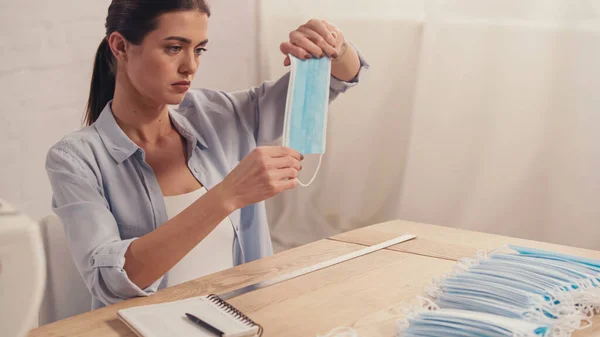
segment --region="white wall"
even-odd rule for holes
[[[269,201],[271,234],[276,250],[286,249],[341,232],[391,219],[402,219],[600,250],[600,210],[598,203],[600,161],[599,107],[600,66],[600,2],[596,0],[375,0],[368,3],[358,0],[309,0],[291,3],[274,0],[261,0],[261,40],[266,47],[260,49],[266,77],[282,72],[275,47],[296,22],[315,16],[332,21],[344,31],[345,36],[358,46],[372,66],[361,79],[361,84],[340,97],[331,105],[328,124],[326,156],[312,186],[282,193]],[[300,177],[306,180],[314,173],[316,158],[306,157]]]
[[[110,0],[83,1],[79,0],[29,1],[15,1],[1,0],[0,5],[0,99],[3,106],[0,112],[0,196],[37,220],[50,212],[51,192],[44,167],[45,155],[50,146],[64,135],[81,127],[82,116],[87,98],[93,60],[96,49],[104,34],[104,22]],[[242,89],[256,84],[256,53],[255,12],[254,1],[211,1],[213,14],[209,26],[209,51],[205,55],[193,85],[228,90]]]

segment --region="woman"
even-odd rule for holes
[[[190,90],[190,85],[207,44],[208,7],[203,0],[113,0],[108,10],[106,38],[101,41],[96,57],[87,112],[88,126],[66,137],[49,150],[46,167],[53,190],[53,209],[63,222],[75,262],[93,297],[92,309],[137,296],[148,296],[160,289],[272,254],[264,200],[294,187],[303,156],[290,148],[260,145],[281,137],[288,76],[245,92],[227,93],[208,90]],[[312,20],[290,33],[290,40],[281,44],[281,52],[301,58],[329,57],[333,59],[331,93],[332,99],[356,82],[362,62],[355,49],[345,42],[342,32],[324,21]],[[178,110],[167,107],[179,104]],[[283,62],[289,66],[289,56]]]

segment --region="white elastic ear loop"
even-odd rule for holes
[[[302,183],[297,177],[296,179],[297,181],[300,186],[307,187],[312,184],[312,183],[315,179],[320,168],[322,161],[323,154],[321,154],[319,158],[319,160],[317,168],[311,180],[306,184]]]

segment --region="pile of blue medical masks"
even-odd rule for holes
[[[398,336],[553,336],[569,336],[574,330],[579,329],[584,321],[583,327],[590,327],[593,314],[600,311],[600,261],[511,245],[509,253],[497,251],[489,254],[480,254],[477,258],[460,260],[450,275],[434,282],[426,291],[428,298],[422,298],[426,312],[419,312],[406,319],[400,326]]]

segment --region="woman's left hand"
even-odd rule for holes
[[[312,19],[307,22],[296,29],[289,34],[289,41],[283,42],[280,46],[281,52],[286,55],[284,62],[285,67],[290,65],[289,54],[301,59],[309,59],[313,57],[320,58],[326,56],[334,59],[338,57],[344,42],[344,37],[342,32],[335,26],[323,20]]]

